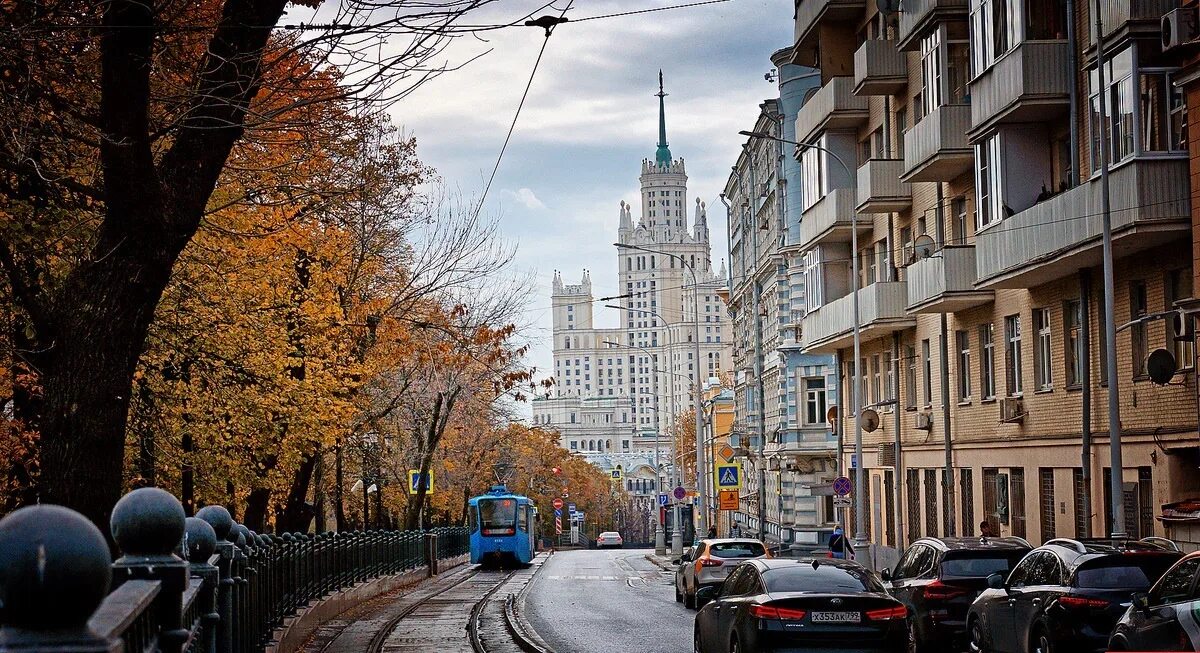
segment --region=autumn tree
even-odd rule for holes
[[[209,0],[187,4],[125,0],[62,0],[49,2],[13,2],[0,5],[0,190],[0,208],[6,219],[0,234],[0,264],[20,312],[17,344],[41,391],[28,402],[40,437],[41,475],[55,480],[39,487],[39,500],[69,505],[103,526],[121,490],[126,422],[134,377],[158,305],[180,257],[215,204],[230,201],[213,195],[228,166],[257,148],[270,155],[276,136],[301,137],[322,115],[321,108],[353,96],[382,101],[394,99],[445,67],[433,63],[460,17],[490,0],[449,0],[442,4],[391,2],[386,8],[366,0],[349,0],[328,11],[337,26],[277,32],[276,25],[288,7],[286,0]],[[384,27],[390,39],[385,59],[368,61],[358,53]],[[253,188],[246,200],[292,192],[286,188]],[[248,134],[264,135],[249,146]],[[26,248],[31,239],[43,247]]]

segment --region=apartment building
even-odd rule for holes
[[[1197,493],[1197,402],[1193,330],[1167,313],[1194,295],[1191,218],[1184,96],[1173,83],[1181,56],[1161,48],[1159,21],[1177,3],[1128,0],[908,0],[878,3],[865,0],[798,0],[791,63],[819,70],[821,84],[794,120],[796,140],[821,148],[797,148],[803,182],[799,237],[807,310],[802,322],[802,351],[837,356],[841,397],[857,382],[864,406],[879,414],[878,427],[865,433],[862,460],[852,459],[854,429],[849,405],[839,406],[847,463],[864,466],[867,536],[876,543],[897,548],[921,535],[972,535],[986,518],[999,533],[1031,539],[1107,533],[1111,524],[1101,234],[1104,201],[1100,133],[1104,134],[1115,265],[1115,316],[1123,462],[1121,473],[1126,530],[1135,535],[1163,534],[1155,513],[1163,503]],[[1179,369],[1165,385],[1152,381],[1146,359],[1159,349],[1169,353]],[[860,376],[853,375],[854,292],[859,299]]]
[[[780,97],[763,101],[757,119],[728,180],[723,195],[729,211],[730,275],[729,307],[734,330],[735,430],[746,473],[738,518],[753,532],[761,530],[770,542],[791,542],[793,533],[822,533],[836,520],[830,501],[813,495],[810,488],[827,483],[837,476],[834,440],[825,413],[835,402],[833,357],[803,353],[797,336],[804,313],[804,291],[795,244],[799,218],[800,165],[788,155],[783,141],[792,139],[795,118],[806,97],[817,87],[817,71],[790,64],[790,48],[773,56]]]

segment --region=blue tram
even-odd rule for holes
[[[471,563],[487,566],[529,564],[536,551],[537,527],[537,510],[531,498],[509,492],[504,485],[491,487],[489,493],[471,498],[468,503],[471,525],[470,545]]]

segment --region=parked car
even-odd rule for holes
[[[623,545],[623,537],[617,532],[601,532],[597,538],[596,543],[597,548],[603,548],[610,547],[621,548]]]
[[[917,649],[923,651],[946,650],[963,650],[966,638],[966,617],[972,602],[987,586],[987,577],[994,573],[1006,574],[1033,548],[1025,539],[1012,537],[995,538],[922,538],[916,541],[904,552],[894,570],[881,571],[885,586],[893,596],[908,606],[912,617]]]
[[[1135,593],[1132,598],[1132,604],[1118,622],[1109,640],[1109,649],[1115,651],[1200,651],[1200,589],[1196,584],[1197,573],[1200,568],[1200,552],[1194,552],[1184,557],[1165,573],[1147,593]]]
[[[748,538],[703,539],[676,560],[677,566],[675,577],[676,601],[682,601],[688,609],[700,607],[696,599],[698,589],[705,586],[719,588],[733,568],[742,561],[761,557],[770,557],[770,553],[760,540]]]
[[[967,620],[970,650],[1000,653],[1104,651],[1116,622],[1130,604],[1134,593],[1148,590],[1182,555],[1162,543],[1145,540],[1087,540],[1054,539],[1028,553],[1006,578],[999,572],[988,577],[989,586],[971,606]]]
[[[698,612],[694,627],[694,650],[700,653],[737,653],[783,650],[835,649],[869,653],[910,651],[911,637],[907,607],[888,594],[877,575],[851,560],[804,558],[751,559],[738,565],[719,592],[713,587],[700,587],[698,599],[712,599]]]

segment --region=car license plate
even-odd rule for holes
[[[811,621],[815,622],[830,623],[857,623],[861,621],[861,613],[857,612],[814,612],[811,613]]]

